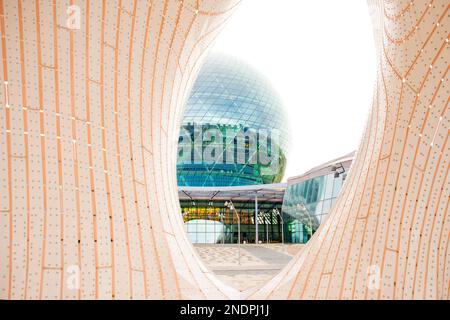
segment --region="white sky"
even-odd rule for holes
[[[292,176],[298,175],[317,165],[355,150],[359,143],[366,120],[372,97],[376,65],[371,23],[366,1],[362,0],[243,0],[239,8],[232,17],[215,44],[214,50],[234,55],[248,62],[262,72],[271,81],[283,100],[290,121],[291,143],[287,169],[284,180]]]

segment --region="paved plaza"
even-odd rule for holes
[[[244,244],[239,247],[235,244],[194,244],[199,255],[209,269],[213,271],[219,279],[231,286],[241,291],[244,291],[261,285],[269,280],[280,271],[303,246],[299,244],[290,244],[286,245],[278,244]]]

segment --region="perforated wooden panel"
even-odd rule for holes
[[[355,161],[338,200],[328,219],[320,228],[302,253],[294,259],[284,271],[264,287],[249,294],[250,298],[298,299],[450,299],[450,254],[449,250],[450,222],[449,198],[450,192],[449,162],[450,158],[449,68],[450,54],[449,43],[450,23],[449,2],[445,0],[388,1],[368,0],[373,21],[378,57],[378,74],[371,112]]]
[[[179,212],[173,159],[176,151],[176,136],[183,100],[200,65],[203,54],[236,7],[237,1],[171,1],[111,0],[105,1],[31,0],[2,0],[0,4],[1,47],[0,166],[0,236],[0,298],[45,299],[216,298],[233,296],[234,291],[216,281],[201,264],[185,235]]]

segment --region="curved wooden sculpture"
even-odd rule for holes
[[[450,53],[449,48],[450,18],[448,1],[388,1],[370,0],[369,5],[373,20],[378,59],[378,74],[371,113],[355,160],[342,191],[327,220],[311,239],[305,250],[268,284],[250,297],[281,299],[450,299],[450,253],[449,249],[450,221],[449,199],[450,191],[449,163],[450,157],[449,69]]]
[[[55,299],[208,298],[221,298],[233,296],[234,291],[221,284],[200,262],[186,236],[180,216],[175,171],[177,138],[183,101],[201,63],[200,59],[234,9],[237,1],[194,1],[90,0],[82,1],[40,0],[2,0],[0,6],[2,104],[0,110],[0,180],[0,298]]]
[[[0,0],[1,63],[0,152],[0,299],[25,299],[238,298],[237,292],[222,284],[203,266],[186,237],[179,211],[175,171],[178,131],[183,104],[206,50],[237,5],[237,1],[65,0]],[[303,252],[266,286],[245,297],[254,298],[449,298],[450,283],[449,154],[449,6],[446,0],[412,1],[370,0],[378,49],[379,72],[372,110],[357,157],[340,198],[330,215]]]

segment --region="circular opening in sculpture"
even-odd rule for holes
[[[220,269],[219,276],[229,281],[247,275],[244,269],[265,266],[272,271],[259,278],[268,279],[302,249],[329,214],[345,181],[354,155],[351,151],[357,148],[370,105],[375,74],[375,52],[372,27],[366,2],[358,5],[332,2],[308,4],[284,1],[275,4],[271,1],[248,2],[240,5],[216,41],[200,70],[186,103],[178,147],[177,178],[182,216],[188,237],[211,270]],[[259,129],[281,131],[282,146],[277,168],[283,168],[265,176],[260,161],[260,151],[265,151],[258,133]],[[216,260],[219,254],[221,261],[229,259],[243,270],[230,276]],[[271,264],[262,254],[261,250],[272,251]],[[308,178],[286,180],[303,174],[312,168]],[[255,81],[255,77],[266,78],[268,85]],[[321,11],[320,21],[309,13]],[[233,210],[223,204],[232,200]],[[241,280],[239,289],[248,288]],[[238,248],[237,243],[243,244],[245,248]],[[270,100],[277,95],[277,102]],[[273,271],[274,263],[278,269]]]

